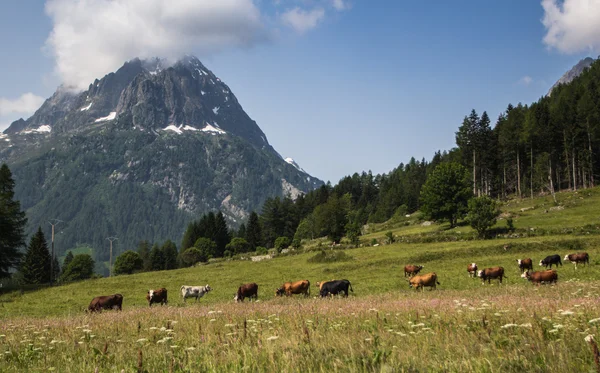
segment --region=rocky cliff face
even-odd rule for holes
[[[550,89],[546,95],[550,96],[555,87],[561,84],[569,83],[577,77],[587,68],[589,68],[594,61],[594,59],[590,57],[581,60],[572,68],[563,75]]]
[[[234,226],[242,222],[252,210],[260,210],[265,198],[288,195],[294,197],[321,185],[321,181],[309,175],[296,164],[287,163],[269,144],[264,133],[244,111],[230,88],[194,57],[187,57],[171,66],[158,59],[146,61],[134,60],[125,64],[119,70],[93,82],[85,92],[73,93],[61,88],[30,118],[14,122],[0,138],[0,162],[7,162],[13,171],[17,184],[16,194],[27,211],[31,232],[48,219],[57,218],[65,221],[56,240],[59,252],[81,244],[91,245],[101,253],[98,259],[103,259],[106,237],[117,235],[122,249],[131,249],[141,240],[160,241],[170,238],[178,243],[188,222],[209,211],[222,210]]]

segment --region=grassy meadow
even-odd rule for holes
[[[490,240],[473,240],[471,228],[464,225],[450,230],[446,225],[397,222],[374,226],[364,239],[382,239],[391,229],[400,241],[389,245],[333,250],[322,244],[326,253],[340,253],[335,261],[316,263],[310,260],[321,251],[318,240],[305,244],[306,250],[259,262],[234,260],[221,261],[192,268],[99,279],[23,293],[16,292],[0,295],[0,371],[115,372],[146,371],[150,372],[259,371],[327,372],[331,371],[482,372],[528,371],[541,372],[579,372],[596,371],[592,346],[583,339],[590,334],[600,339],[600,267],[600,188],[576,193],[557,194],[561,208],[556,209],[551,197],[509,202],[502,209],[513,218],[517,233]],[[550,254],[564,255],[575,251],[588,251],[592,265],[576,269],[569,262],[558,268],[558,285],[536,287],[521,278],[515,260],[531,256],[537,269],[539,260]],[[435,291],[414,292],[402,274],[405,263],[425,265],[423,272],[436,271],[440,284]],[[317,299],[316,281],[343,278],[350,280],[354,291],[347,299]],[[88,315],[83,311],[95,295],[123,293],[123,311]],[[485,285],[467,275],[466,266],[473,261],[481,268],[502,265],[508,278],[501,284]],[[306,279],[312,282],[311,297],[275,298],[274,291],[284,281]],[[259,283],[259,302],[235,304],[232,299],[238,285],[248,282]],[[196,303],[190,299],[184,304],[178,291],[181,285],[207,285],[215,289]],[[148,288],[166,287],[169,292],[169,306],[148,308],[145,297]],[[402,238],[425,235],[456,237],[448,242],[402,242]],[[500,219],[498,227],[507,225]],[[472,238],[462,240],[461,234]]]

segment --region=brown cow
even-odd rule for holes
[[[115,295],[101,296],[95,297],[90,303],[88,307],[88,312],[99,312],[103,309],[113,309],[122,310],[122,306],[123,296],[120,294],[113,294]]]
[[[287,282],[282,285],[282,287],[278,288],[275,292],[275,296],[281,296],[285,294],[286,296],[290,296],[293,294],[303,294],[306,296],[310,296],[310,280],[300,280],[302,281],[291,282]]]
[[[434,271],[423,275],[418,275],[414,276],[409,279],[409,287],[414,287],[417,291],[420,287],[423,292],[425,287],[431,287],[436,290],[436,284],[439,285],[441,284],[437,280],[437,275]]]
[[[237,302],[243,302],[245,298],[253,298],[257,301],[258,293],[258,285],[255,283],[248,283],[239,287],[235,296],[234,295],[234,300]]]
[[[521,273],[525,272],[527,270],[533,270],[533,263],[531,258],[527,258],[523,259],[517,259],[517,264],[521,271]]]
[[[542,283],[556,283],[558,278],[557,271],[552,269],[549,270],[532,272],[527,271],[520,276],[523,278],[525,278],[533,283],[535,283],[539,286]]]
[[[487,280],[489,285],[491,281],[491,279],[498,279],[500,284],[501,282],[502,284],[502,277],[506,278],[506,276],[504,276],[504,268],[502,267],[495,267],[491,268],[487,268],[483,270],[479,270],[478,275],[478,277],[482,279],[482,284],[485,284],[486,279]]]
[[[404,268],[404,277],[411,277],[417,275],[421,270],[425,266],[417,265],[406,265]]]
[[[589,257],[588,253],[584,252],[582,253],[568,254],[564,257],[564,261],[569,261],[574,264],[575,264],[575,269],[577,269],[577,264],[579,263],[588,264],[589,266]]]
[[[476,264],[477,263],[472,263],[468,265],[467,270],[469,274],[469,276],[475,278],[477,273],[478,268]]]
[[[153,290],[148,290],[146,297],[150,307],[154,303],[159,303],[163,305],[168,303],[167,296],[167,289],[165,288],[159,288],[161,289]]]

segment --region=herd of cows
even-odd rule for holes
[[[556,283],[558,276],[556,269],[552,269],[553,264],[557,267],[563,265],[560,256],[556,254],[545,257],[539,262],[539,266],[543,266],[547,269],[543,271],[533,271],[533,262],[531,258],[517,259],[517,264],[521,272],[521,277],[539,285],[543,283]],[[424,290],[425,286],[434,289],[440,284],[437,279],[437,274],[433,272],[421,275],[419,273],[424,267],[420,265],[405,265],[404,270],[404,276],[408,277],[409,287]],[[340,295],[347,297],[349,291],[353,291],[350,281],[345,279],[316,282],[321,297]],[[481,278],[483,284],[490,283],[492,279],[496,279],[502,284],[502,278],[506,278],[503,266],[479,269],[476,263],[472,263],[467,266],[468,276]],[[104,309],[111,309],[122,310],[123,295],[119,294],[95,297],[88,306],[87,312],[98,312]],[[286,282],[274,292],[276,296],[299,294],[310,297],[310,281],[306,280],[292,282]],[[191,286],[183,285],[180,289],[182,297],[185,303],[187,298],[195,298],[195,302],[213,289],[208,285],[202,286]],[[240,286],[234,296],[235,302],[243,302],[245,298],[258,299],[258,283],[248,283]],[[150,307],[155,303],[163,305],[168,303],[166,287],[154,290],[148,290],[146,298]],[[567,254],[562,260],[572,262],[577,270],[577,264],[589,264],[589,254],[583,253]]]
[[[319,288],[321,297],[337,295],[348,296],[348,291],[353,291],[350,281],[346,280],[332,280],[315,283]],[[104,309],[109,309],[122,310],[123,295],[119,294],[95,297],[90,303],[87,309],[88,312],[98,312]],[[294,294],[303,294],[310,297],[310,281],[306,280],[293,282],[287,282],[275,291],[275,296],[290,296]],[[195,302],[213,289],[208,285],[202,286],[191,286],[183,285],[180,289],[183,300],[185,303],[187,298],[195,298]],[[234,296],[235,302],[243,302],[245,298],[258,300],[258,284],[254,283],[249,283],[240,286]],[[147,290],[146,299],[150,307],[155,303],[159,303],[163,305],[168,303],[167,291],[166,287],[154,290]]]
[[[562,265],[561,257],[557,254],[553,254],[539,261],[539,265],[547,269],[543,271],[533,271],[533,262],[531,258],[517,259],[517,264],[521,272],[521,277],[539,285],[545,283],[556,283],[558,279],[558,274],[556,269],[552,269],[553,264],[557,267]],[[424,266],[408,265],[404,267],[404,276],[409,278],[409,286],[423,291],[425,286],[434,289],[440,284],[437,280],[437,274],[433,272],[422,275],[418,275]],[[500,266],[496,267],[487,268],[480,270],[476,263],[472,263],[467,266],[468,276],[481,278],[483,285],[486,281],[490,284],[492,279],[497,279],[501,284],[503,278],[507,278],[504,274],[504,268]],[[567,254],[563,260],[568,261],[574,264],[576,269],[578,264],[589,264],[589,254],[584,252],[584,253]]]

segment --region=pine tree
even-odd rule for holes
[[[243,223],[242,223],[237,231],[235,236],[238,237],[245,238],[246,236],[246,225]]]
[[[145,240],[143,240],[139,242],[137,249],[138,254],[139,254],[143,261],[143,271],[151,271],[152,269],[152,264],[150,260],[150,252],[151,246],[149,242]]]
[[[23,282],[27,284],[45,284],[50,282],[51,268],[51,257],[45,237],[40,226],[38,230],[31,238],[28,248],[21,266],[21,272],[23,276]]]
[[[176,245],[172,241],[168,240],[162,245],[162,253],[164,261],[164,269],[166,270],[177,269],[177,263],[178,253]]]
[[[224,216],[220,211],[215,218],[215,226],[213,240],[216,244],[216,257],[222,257],[225,250],[226,245],[230,242],[231,238]]]
[[[21,211],[20,202],[13,200],[14,196],[14,183],[11,172],[6,164],[2,164],[0,168],[0,278],[8,277],[10,273],[10,269],[18,266],[21,258],[21,254],[18,249],[25,245],[25,235],[24,230],[27,220],[25,213]]]
[[[64,271],[72,260],[73,260],[74,256],[72,252],[73,251],[69,251],[66,255],[64,260],[63,263],[63,267],[62,265],[63,271]]]
[[[256,251],[256,247],[261,246],[263,241],[262,234],[262,229],[257,212],[252,211],[249,218],[248,223],[246,230],[246,235],[245,239],[249,244],[252,251]]]
[[[163,254],[158,244],[154,244],[150,252],[149,258],[150,262],[151,266],[150,264],[151,271],[154,271],[163,270],[165,261],[164,262]]]

